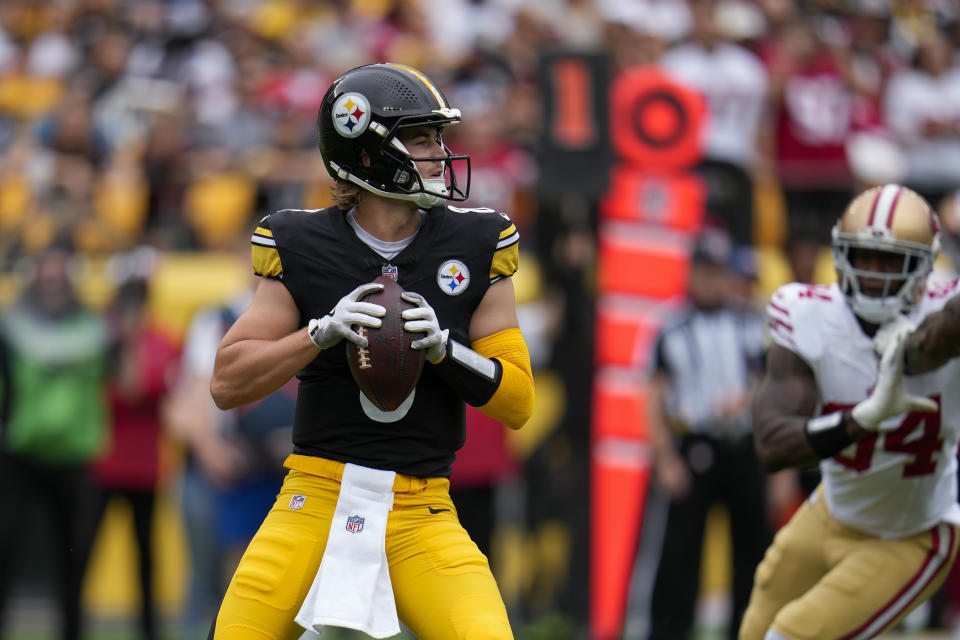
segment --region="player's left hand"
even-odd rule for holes
[[[442,360],[446,352],[449,330],[440,328],[436,313],[422,295],[411,292],[405,292],[400,296],[406,301],[417,305],[417,308],[409,309],[402,312],[401,316],[405,321],[403,330],[414,333],[424,333],[425,337],[412,342],[411,347],[415,349],[426,349],[426,359],[435,365]]]
[[[888,418],[912,411],[930,412],[938,410],[938,403],[932,399],[908,394],[903,387],[903,369],[904,363],[903,354],[907,338],[912,331],[912,327],[902,323],[890,336],[881,360],[876,385],[871,395],[853,408],[851,416],[863,428],[870,431],[876,431],[881,423]]]

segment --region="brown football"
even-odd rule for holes
[[[380,328],[372,328],[354,325],[353,330],[368,338],[368,347],[361,348],[351,342],[347,342],[347,358],[349,368],[355,382],[369,400],[383,411],[394,411],[407,398],[417,384],[423,368],[425,357],[424,351],[411,349],[411,342],[422,337],[422,333],[404,332],[401,312],[417,306],[402,299],[403,288],[393,279],[386,276],[379,276],[374,282],[384,284],[384,289],[364,296],[361,300],[383,306],[387,310]]]

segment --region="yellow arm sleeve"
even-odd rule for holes
[[[520,330],[516,328],[511,328],[484,337],[472,343],[471,348],[484,357],[497,359],[503,368],[499,386],[487,403],[477,408],[482,412],[512,429],[520,429],[529,418],[533,411],[535,394],[531,364],[528,350]]]

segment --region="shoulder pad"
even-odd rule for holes
[[[270,215],[263,218],[255,229],[251,239],[251,258],[254,273],[259,276],[270,278],[282,278],[283,270],[275,238],[270,223]]]
[[[504,277],[510,277],[517,271],[519,263],[519,232],[507,214],[485,207],[461,207],[446,205],[447,210],[455,214],[478,214],[477,222],[486,233],[487,225],[498,225],[497,241],[493,251],[489,275],[491,285]]]
[[[510,277],[517,271],[519,264],[519,232],[506,213],[499,213],[500,230],[491,265],[490,276],[491,284],[504,277]]]
[[[792,283],[782,286],[774,293],[766,308],[767,326],[771,339],[776,343],[789,349],[809,361],[815,360],[821,347],[821,337],[817,326],[827,309],[826,305],[834,303],[838,292],[829,286],[798,283]]]
[[[922,297],[917,306],[918,317],[912,318],[919,323],[923,318],[944,308],[948,301],[955,296],[960,295],[960,279],[955,278],[949,279],[935,272],[928,277]]]

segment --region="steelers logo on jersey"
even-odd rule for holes
[[[362,94],[354,92],[344,94],[338,98],[333,107],[331,113],[334,126],[339,134],[347,138],[355,138],[361,135],[367,128],[371,119],[371,110],[369,102]]]
[[[448,295],[455,296],[460,294],[467,289],[470,281],[470,276],[468,268],[462,261],[454,259],[444,262],[437,271],[437,282],[441,290]]]

